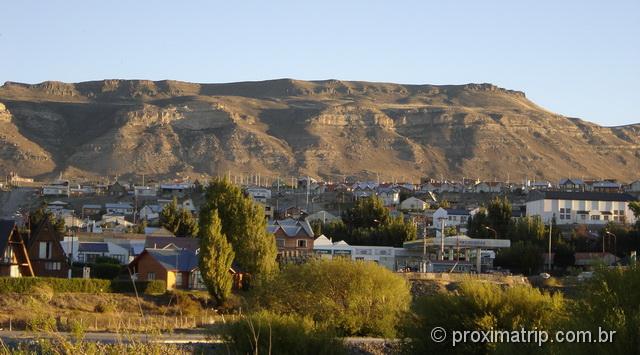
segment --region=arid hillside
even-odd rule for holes
[[[302,81],[283,79],[270,81],[221,84],[199,84],[173,81],[109,80],[73,84],[49,82],[33,85],[8,82],[0,88],[0,172],[15,171],[24,176],[54,176],[62,172],[68,176],[121,175],[174,176],[178,173],[189,175],[257,174],[286,176],[305,175],[333,179],[345,176],[417,179],[423,176],[467,177],[491,179],[558,178],[567,176],[636,179],[640,170],[640,125],[609,128],[551,113],[528,100],[522,92],[507,90],[488,84],[439,86],[337,81]]]

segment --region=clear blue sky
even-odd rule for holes
[[[34,83],[49,80],[72,82],[110,78],[171,79],[199,82],[224,82],[278,78],[363,80],[405,83],[456,84],[472,82],[490,82],[503,87],[525,91],[529,98],[546,108],[565,115],[579,117],[605,125],[617,125],[640,122],[640,1],[573,1],[567,0],[539,1],[460,1],[219,1],[47,1],[20,0],[4,2],[0,10],[0,82],[11,81]]]

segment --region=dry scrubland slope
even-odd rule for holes
[[[371,178],[377,171],[385,177],[454,176],[519,179],[525,176],[554,179],[564,176],[612,177],[627,180],[634,179],[640,167],[640,125],[609,128],[551,113],[530,102],[522,92],[507,90],[488,84],[440,86],[335,81],[301,81],[284,79],[270,81],[221,84],[200,84],[170,81],[108,80],[73,84],[53,82],[30,85],[10,82],[0,87],[0,170],[14,170],[25,176],[54,175],[62,171],[70,175],[117,174],[169,175],[179,172],[216,175],[228,170],[276,175],[308,174],[324,177],[351,175]]]

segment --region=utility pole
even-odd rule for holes
[[[445,220],[444,218],[440,218],[441,224],[441,231],[440,250],[440,258],[439,258],[442,262],[444,259],[444,248],[445,228]]]
[[[552,222],[551,220],[549,227],[549,232],[548,251],[548,271],[551,271],[551,264],[552,260],[551,255],[551,247],[552,229]]]

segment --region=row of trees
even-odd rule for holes
[[[313,221],[312,226],[316,234],[326,234],[336,240],[343,240],[352,245],[367,245],[390,246],[401,247],[403,242],[416,239],[416,228],[414,224],[409,221],[405,221],[402,216],[393,217],[377,196],[358,199],[353,207],[345,211],[342,216],[342,221],[332,222],[324,224],[319,221]]]

